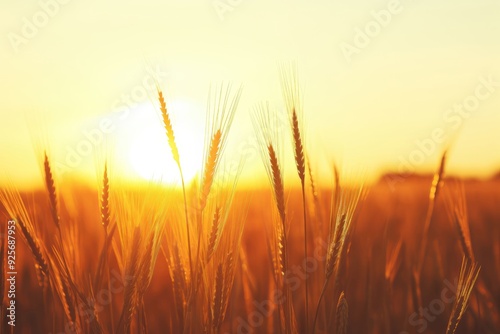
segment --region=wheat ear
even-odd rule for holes
[[[456,296],[451,315],[450,316],[447,327],[446,334],[454,334],[463,315],[467,307],[468,301],[471,293],[479,274],[480,268],[477,263],[473,263],[469,261],[465,256],[463,259],[458,282],[458,286]]]
[[[284,185],[281,170],[277,156],[274,148],[272,144],[269,144],[268,147],[269,159],[270,169],[272,173],[272,182],[276,203],[282,224],[285,229],[286,217],[285,208]]]
[[[52,219],[59,231],[60,231],[60,220],[58,212],[58,207],[56,189],[50,162],[47,155],[46,151],[44,151],[44,163],[43,161],[44,168],[45,184],[48,192],[51,210]]]
[[[336,319],[336,334],[345,334],[347,333],[348,321],[348,304],[343,291],[340,296],[337,304]]]
[[[220,327],[221,323],[222,310],[223,302],[224,277],[223,266],[220,262],[217,269],[214,287],[214,295],[212,305],[212,327],[216,329]]]
[[[305,162],[304,151],[302,141],[296,109],[294,108],[292,112],[292,127],[294,147],[295,159],[298,175],[300,179],[302,192],[303,216],[304,244],[304,262],[308,258],[308,254],[307,245],[308,241],[307,222],[306,194],[305,191]],[[308,276],[306,275],[304,284],[305,286],[305,325],[306,331],[308,330],[309,318],[309,309]]]
[[[205,208],[207,201],[212,185],[220,153],[222,142],[222,133],[220,129],[218,129],[213,136],[210,141],[209,149],[206,161],[203,170],[203,174],[201,186],[200,203],[200,209],[202,210]]]
[[[47,277],[49,273],[49,267],[41,250],[41,247],[38,240],[30,230],[25,224],[23,220],[17,219],[17,222],[21,230],[30,250],[33,255],[38,269],[40,269],[42,273]]]
[[[212,222],[212,225],[208,243],[207,252],[206,262],[208,263],[212,257],[216,247],[216,242],[219,236],[219,228],[221,217],[221,211],[220,207],[216,207],[214,215]]]
[[[162,91],[158,89],[158,95],[160,106],[161,113],[163,121],[164,127],[165,128],[169,146],[170,146],[171,152],[174,160],[180,169],[180,160],[178,148],[175,139],[175,137],[171,121],[170,116],[167,110],[166,103]]]
[[[106,161],[104,166],[103,181],[102,193],[101,204],[101,216],[102,224],[107,236],[107,232],[110,221],[109,197],[109,180],[108,175],[107,162]]]

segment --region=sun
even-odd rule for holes
[[[147,105],[138,106],[130,120],[132,131],[127,133],[128,140],[127,159],[131,172],[140,178],[146,180],[169,184],[180,184],[181,182],[178,166],[173,159],[161,118],[153,106]],[[203,141],[203,124],[194,123],[192,119],[200,119],[201,117],[192,117],[195,112],[192,104],[180,101],[173,101],[169,107],[175,115],[173,121],[174,131],[179,152],[184,178],[187,183],[196,176],[201,166]]]

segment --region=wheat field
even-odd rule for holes
[[[278,131],[280,116],[266,103],[258,104],[251,112],[263,167],[268,175],[268,187],[249,189],[238,185],[239,172],[226,174],[223,164],[226,144],[242,90],[224,86],[212,90],[208,105],[203,162],[197,178],[189,181],[183,175],[182,155],[190,153],[179,150],[169,102],[159,87],[155,100],[169,150],[161,153],[174,160],[182,182],[175,186],[155,182],[131,183],[116,176],[117,166],[110,155],[104,154],[96,158],[96,183],[88,184],[61,178],[54,170],[49,148],[38,142],[36,147],[44,188],[20,192],[14,183],[3,183],[1,193],[1,231],[7,231],[7,221],[15,221],[17,275],[15,305],[15,327],[10,325],[8,256],[11,244],[5,234],[1,241],[2,279],[0,289],[2,333],[413,333],[498,333],[500,326],[500,179],[464,180],[447,174],[448,152],[444,153],[433,175],[388,174],[371,185],[361,178],[346,181],[347,172],[332,163],[332,184],[318,180],[313,167],[315,156],[307,151],[303,126],[307,114],[302,105],[296,77],[282,69],[281,78],[288,131],[286,135]],[[285,147],[290,147],[294,160],[295,181],[284,176]]]

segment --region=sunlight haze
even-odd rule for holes
[[[165,171],[178,172],[172,162],[158,162],[152,153],[141,150],[140,145],[161,136],[161,122],[155,129],[156,83],[164,90],[173,125],[179,139],[180,154],[190,179],[201,168],[207,95],[211,84],[230,81],[235,89],[242,84],[243,92],[229,137],[225,163],[246,160],[241,182],[249,185],[257,178],[262,181],[265,176],[256,146],[250,114],[258,102],[268,100],[276,110],[284,109],[278,69],[280,63],[293,61],[297,64],[303,102],[307,149],[319,174],[326,183],[331,181],[331,164],[334,160],[347,170],[364,170],[367,177],[373,180],[386,171],[429,172],[437,168],[441,153],[450,144],[449,172],[468,176],[489,177],[500,169],[498,156],[490,153],[500,151],[500,19],[500,3],[496,1],[313,1],[114,1],[42,0],[25,2],[4,1],[0,5],[0,65],[2,98],[0,102],[0,157],[7,177],[28,183],[41,181],[32,147],[32,129],[39,129],[46,136],[54,161],[67,166],[69,153],[97,129],[115,145],[116,165],[123,165],[123,171],[149,178],[157,171],[149,165],[173,164]],[[99,135],[89,152],[74,167],[94,176],[94,158],[101,143]],[[286,173],[295,173],[291,147],[286,147]],[[153,148],[170,157],[166,140]],[[288,136],[283,143],[291,146]]]

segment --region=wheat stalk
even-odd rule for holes
[[[242,90],[241,87],[233,94],[231,84],[226,85],[222,84],[214,89],[210,88],[208,100],[207,120],[205,134],[205,141],[206,145],[204,155],[199,200],[200,210],[202,213],[206,205],[219,164],[221,157],[223,153],[227,137],[238,105]]]
[[[424,263],[427,252],[427,243],[429,235],[430,225],[433,217],[436,200],[442,186],[444,177],[445,168],[447,157],[447,151],[444,152],[441,158],[439,167],[433,178],[431,188],[429,194],[429,203],[424,224],[421,249],[418,265],[418,274],[421,274],[422,267]]]
[[[286,222],[287,221],[284,190],[283,171],[280,161],[280,155],[277,150],[280,141],[279,126],[277,115],[270,112],[268,104],[262,104],[256,108],[253,118],[254,127],[260,141],[260,151],[267,175],[271,184],[274,201],[279,215],[280,225],[275,224],[274,229],[275,240],[272,244],[276,245],[276,250],[281,273],[279,282],[282,284],[284,300],[284,307],[280,310],[283,314],[283,324],[285,327],[285,331],[292,332],[296,329],[296,321],[294,315],[293,305],[290,290],[284,276],[288,271],[288,259],[287,238],[286,233],[287,229]]]
[[[160,104],[160,108],[166,133],[167,138],[171,151],[173,158],[177,165],[181,179],[183,193],[184,207],[185,222],[187,237],[187,243],[189,260],[189,264],[190,274],[193,275],[193,268],[191,250],[191,242],[187,202],[186,190],[184,178],[183,173],[181,166],[178,148],[176,143],[173,129],[169,114],[166,107],[166,103],[162,91],[158,89],[158,95]]]
[[[294,107],[292,114],[292,129],[293,135],[294,149],[296,165],[301,184],[302,193],[303,215],[304,244],[304,262],[308,257],[308,251],[307,246],[308,242],[307,223],[307,210],[306,205],[305,182],[305,160],[303,146],[300,132],[296,110]],[[304,284],[305,286],[305,325],[306,331],[308,330],[309,318],[309,308],[308,275],[306,275]]]
[[[301,183],[303,211],[304,250],[304,262],[308,257],[308,253],[307,246],[308,242],[307,221],[306,195],[305,192],[305,175],[306,171],[305,164],[305,157],[303,139],[301,132],[301,127],[299,123],[299,118],[298,114],[302,108],[300,98],[300,93],[298,84],[297,69],[295,66],[287,70],[282,65],[281,72],[281,81],[283,93],[289,115],[292,134],[292,138],[295,162],[298,175]],[[308,276],[306,276],[304,285],[305,285],[305,324],[306,332],[308,329],[308,307],[309,303],[308,282]]]
[[[342,215],[337,215],[334,227],[330,232],[325,269],[325,280],[317,305],[313,325],[313,333],[315,332],[316,324],[318,319],[320,306],[330,279],[333,277],[335,282],[334,289],[336,288],[338,277],[338,269],[341,262],[346,239],[358,204],[364,193],[362,184],[358,189],[345,189],[339,196],[339,201],[338,212],[342,212]],[[335,205],[332,199],[331,219],[335,219],[334,210]],[[330,224],[334,224],[331,220]]]
[[[99,289],[101,281],[103,277],[104,268],[106,265],[108,258],[108,250],[111,243],[111,239],[116,227],[116,223],[113,227],[111,233],[108,232],[108,228],[110,223],[109,194],[109,180],[108,175],[107,162],[105,162],[104,167],[102,187],[100,206],[101,219],[101,223],[104,229],[104,244],[99,259],[95,277],[94,282],[94,289]]]
[[[198,291],[198,282],[201,278],[199,273],[202,269],[200,254],[201,247],[203,214],[208,201],[209,197],[224,149],[227,137],[234,117],[241,93],[241,86],[233,95],[230,83],[226,85],[222,84],[213,91],[211,86],[208,96],[207,111],[207,121],[205,131],[205,139],[204,162],[198,200],[199,208],[198,235],[196,251],[196,259],[197,261],[196,270],[193,277],[194,287],[193,291],[188,302],[189,307],[193,303],[193,299]]]

